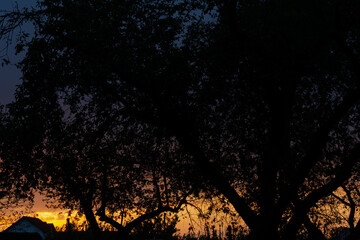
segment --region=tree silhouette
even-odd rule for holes
[[[28,133],[24,127],[22,132],[16,125],[16,122],[12,122],[9,118],[8,113],[4,110],[3,106],[0,106],[0,215],[2,220],[6,221],[21,214],[21,211],[26,211],[27,207],[31,206],[33,197],[33,191],[37,184],[37,175],[30,161],[23,159],[31,148],[28,141],[30,139],[25,135]],[[19,207],[26,207],[20,210]]]
[[[24,47],[28,52],[21,66],[24,80],[17,93],[17,114],[26,119],[29,113],[42,120],[41,132],[46,132],[46,139],[51,139],[61,127],[63,117],[70,113],[81,125],[86,118],[103,119],[108,125],[121,126],[120,115],[159,130],[164,138],[176,140],[184,154],[189,155],[212,187],[225,196],[249,227],[252,239],[294,239],[302,226],[315,236],[321,235],[309,215],[310,209],[350,179],[359,161],[358,121],[359,83],[359,3],[355,1],[262,1],[151,1],[147,2],[115,1],[71,1],[49,0],[40,2],[39,16],[34,23],[38,32]],[[87,102],[93,102],[101,111],[85,111],[80,108]],[[142,135],[133,134],[141,140]]]
[[[107,131],[100,134],[102,128],[84,120],[85,125],[79,125],[78,118],[75,123],[69,125],[69,120],[65,121],[66,125],[59,137],[47,138],[42,145],[36,146],[43,152],[35,155],[41,174],[41,187],[48,195],[49,199],[54,199],[57,206],[77,209],[84,213],[92,231],[100,237],[100,228],[96,216],[102,221],[109,224],[121,234],[125,239],[133,229],[144,222],[159,215],[164,212],[178,212],[185,203],[187,198],[194,188],[185,180],[185,176],[179,165],[189,161],[178,155],[176,145],[170,142],[166,142],[152,138],[148,139],[148,135],[129,125],[125,128],[106,126]],[[134,133],[130,131],[136,131],[137,136],[142,135],[141,142],[133,142]]]

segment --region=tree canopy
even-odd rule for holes
[[[93,172],[95,181],[101,185],[101,174],[108,175],[112,181],[123,172],[112,166],[122,161],[119,152],[130,143],[137,143],[127,158],[131,167],[139,160],[141,166],[161,160],[165,175],[170,177],[174,173],[185,173],[173,178],[175,182],[170,191],[181,189],[181,182],[188,177],[198,187],[198,175],[203,187],[224,195],[251,230],[251,239],[295,239],[301,228],[305,228],[310,236],[325,238],[310,213],[320,201],[325,199],[355,176],[360,158],[358,105],[360,100],[359,29],[360,4],[356,1],[267,0],[263,1],[187,1],[45,0],[39,2],[39,10],[23,13],[35,25],[36,33],[29,41],[19,41],[18,49],[26,49],[26,55],[20,66],[23,73],[23,82],[18,88],[15,102],[9,106],[9,112],[14,121],[34,132],[31,137],[33,159],[41,161],[41,167],[54,160],[61,165],[51,165],[67,172],[66,167],[70,167],[78,178],[83,178],[71,164],[81,161],[84,185],[95,186],[90,181]],[[122,179],[134,183],[134,188],[143,185],[140,174],[135,177],[124,175]],[[92,172],[97,165],[110,164],[106,171]],[[45,168],[56,181],[67,175],[58,170],[59,176]],[[161,148],[154,148],[153,139],[161,140]],[[173,172],[168,164],[174,162],[180,168]],[[3,17],[18,20],[17,14]],[[137,152],[143,147],[147,150],[142,153]],[[153,154],[160,158],[148,159]],[[113,195],[108,201],[117,201]],[[352,227],[355,233],[360,225]]]

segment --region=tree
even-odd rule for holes
[[[100,135],[101,127],[95,127],[87,120],[85,125],[79,124],[78,120],[70,125],[68,120],[64,122],[68,124],[58,138],[47,138],[41,146],[36,146],[43,152],[34,156],[38,162],[42,181],[40,186],[48,195],[49,199],[55,199],[57,206],[78,210],[84,213],[92,231],[101,238],[99,221],[110,225],[120,233],[122,239],[126,239],[132,230],[144,222],[165,212],[178,212],[186,203],[186,199],[192,191],[194,185],[190,185],[179,176],[185,174],[179,169],[179,165],[188,162],[184,158],[177,156],[176,147],[173,143],[165,142],[155,139],[146,139],[147,135],[141,132],[136,128],[137,134],[142,136],[142,142],[133,142],[132,134],[127,131],[134,131],[133,127],[124,128],[105,126],[110,129]],[[169,162],[167,158],[177,160]]]
[[[225,196],[248,226],[253,239],[294,239],[302,225],[310,232],[322,235],[308,216],[310,209],[333,192],[351,177],[353,168],[358,165],[359,157],[358,125],[359,77],[359,4],[355,1],[277,1],[273,0],[261,1],[163,1],[135,2],[125,1],[73,1],[50,0],[40,2],[40,16],[34,23],[38,30],[36,36],[26,44],[27,54],[21,66],[24,76],[23,84],[19,87],[17,102],[24,106],[19,112],[25,117],[29,109],[44,123],[44,131],[52,131],[58,127],[64,104],[74,110],[89,98],[105,110],[95,116],[105,118],[114,125],[121,124],[112,116],[120,114],[163,131],[163,136],[177,141],[185,153],[189,155],[212,187]]]
[[[15,139],[13,134],[21,135],[23,136],[13,124],[8,122],[8,115],[2,106],[0,106],[0,217],[2,223],[10,221],[12,218],[16,218],[20,215],[22,211],[27,211],[32,204],[33,196],[34,198],[33,191],[36,185],[34,176],[37,174],[30,170],[34,170],[28,161],[20,161],[21,157],[25,155],[25,150],[28,146],[24,137],[18,150],[13,152],[14,148]]]
[[[131,231],[146,221],[156,217],[165,212],[177,213],[187,202],[187,197],[197,191],[196,184],[189,182],[185,176],[193,170],[184,171],[185,167],[191,166],[187,155],[182,153],[176,141],[157,137],[156,129],[150,129],[145,125],[132,121],[117,113],[108,119],[110,110],[92,99],[88,99],[83,101],[72,110],[61,115],[64,106],[51,110],[52,114],[57,114],[53,120],[58,121],[57,126],[47,127],[47,122],[50,118],[39,115],[37,126],[33,127],[32,131],[41,133],[38,141],[30,143],[30,148],[20,157],[15,159],[20,162],[25,161],[32,164],[32,169],[36,170],[36,181],[32,182],[36,188],[47,194],[49,202],[53,202],[55,206],[77,210],[84,213],[92,231],[99,240],[101,236],[99,222],[106,223],[118,231],[122,239],[128,238]],[[23,106],[20,101],[9,106],[10,117],[8,121],[14,123],[18,123],[23,120]],[[18,142],[9,152],[17,152]],[[20,130],[28,126],[20,123],[18,126]],[[20,141],[23,135],[15,135],[14,138]],[[6,129],[14,129],[9,123]],[[21,174],[27,175],[26,171],[22,170]],[[115,118],[117,125],[112,124]]]
[[[125,239],[133,229],[144,222],[165,212],[177,213],[186,202],[187,195],[194,192],[194,183],[190,186],[179,166],[189,163],[187,154],[179,154],[179,147],[177,143],[168,139],[165,142],[159,134],[149,134],[146,124],[141,124],[130,120],[119,111],[123,106],[102,101],[99,97],[94,95],[86,97],[80,93],[67,98],[73,91],[65,86],[64,91],[56,92],[38,90],[47,96],[54,96],[54,101],[49,102],[43,98],[45,105],[39,104],[38,107],[25,109],[28,102],[39,98],[27,91],[26,87],[19,87],[17,102],[9,105],[9,123],[16,123],[19,131],[32,129],[32,134],[26,131],[26,135],[37,136],[36,140],[31,138],[24,155],[20,156],[15,160],[21,162],[25,160],[33,165],[31,169],[36,170],[37,176],[32,183],[38,188],[44,191],[49,197],[57,200],[57,206],[79,210],[84,213],[94,234],[100,239],[100,228],[97,219],[111,225]],[[13,14],[9,13],[5,17],[14,17],[15,27],[19,15],[23,14],[28,19],[38,19],[43,14],[42,10],[35,10],[39,12]],[[17,153],[17,147],[22,147],[23,135],[14,135],[16,143],[9,153]],[[28,55],[31,63],[30,58],[39,56],[35,46],[33,52]],[[47,66],[38,68],[38,74],[43,74]],[[141,136],[142,140],[134,139],[133,134]],[[13,125],[8,123],[7,128],[15,130]],[[24,60],[23,66],[31,67]],[[86,7],[86,2],[77,7]],[[26,174],[26,170],[20,170],[21,174]],[[23,49],[20,43],[16,48]],[[70,15],[74,17],[76,9]],[[3,31],[7,33],[11,26]],[[151,128],[153,132],[159,131]]]

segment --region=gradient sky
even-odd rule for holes
[[[15,63],[19,61],[23,55],[17,56],[14,55],[14,43],[7,51],[8,56],[11,63],[8,65],[2,67],[0,64],[0,104],[6,104],[10,102],[14,99],[14,94],[16,87],[20,82],[21,72],[16,68]],[[18,3],[19,8],[26,7],[36,6],[36,0],[0,0],[0,10],[12,10],[16,3]],[[6,46],[4,41],[0,41],[0,49],[2,49]],[[31,26],[25,26],[25,30],[31,31]],[[7,53],[5,52],[0,52],[0,57]]]

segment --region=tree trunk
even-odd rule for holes
[[[121,240],[128,240],[130,239],[130,235],[128,231],[124,230],[119,230],[118,233],[118,239]]]
[[[89,205],[87,202],[83,202],[82,205],[84,212],[86,218],[89,223],[90,227],[90,228],[94,236],[95,240],[102,240],[102,236],[101,231],[95,217],[94,212],[93,214],[91,203]]]
[[[259,221],[259,225],[256,228],[251,230],[250,236],[250,240],[262,240],[267,239],[276,240],[280,240],[280,237],[276,227],[272,226],[271,222],[264,221],[263,220],[261,224]]]

